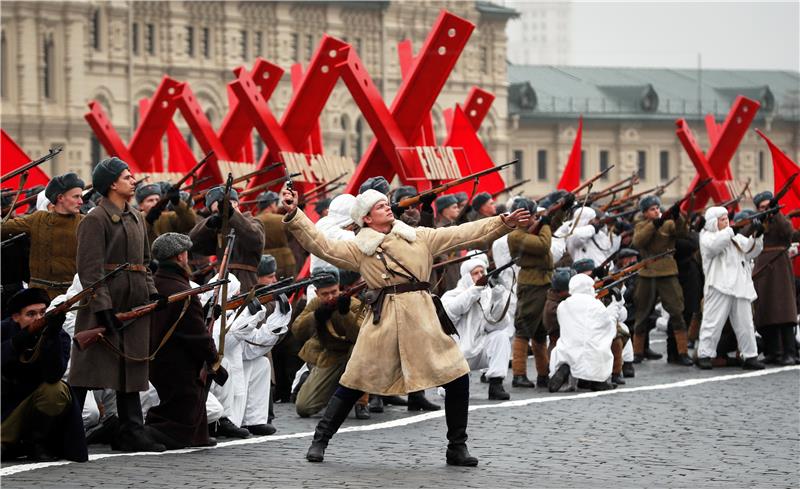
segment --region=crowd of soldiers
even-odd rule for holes
[[[733,212],[739,201],[695,212],[684,200],[664,209],[658,195],[626,196],[624,192],[553,192],[537,200],[518,195],[499,205],[497,195],[425,192],[404,185],[393,189],[383,177],[368,178],[356,195],[320,196],[314,205],[315,223],[301,209],[307,205],[288,180],[279,192],[265,191],[253,202],[240,201],[237,189],[222,185],[192,195],[169,183],[137,182],[124,161],[111,157],[95,165],[90,190],[74,172],[54,177],[24,215],[8,214],[2,225],[2,459],[87,461],[87,444],[101,443],[122,451],[155,451],[214,445],[218,437],[244,438],[275,433],[273,403],[293,403],[298,417],[322,414],[306,458],[321,462],[329,441],[352,411],[357,420],[383,413],[385,405],[403,405],[411,412],[441,409],[425,392],[441,386],[447,422],[447,463],[472,467],[479,462],[466,450],[470,371],[481,377],[490,400],[510,400],[510,387],[548,391],[614,389],[635,375],[635,364],[662,359],[648,344],[651,330],[666,324],[668,363],[678,367],[763,369],[765,364],[797,364],[798,287],[791,267],[799,238],[771,191],[754,195],[754,211]],[[300,270],[310,256],[310,280],[300,279]],[[527,372],[531,355],[536,377]]]

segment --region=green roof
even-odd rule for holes
[[[603,119],[673,120],[679,118],[696,119],[710,112],[721,119],[725,117],[737,95],[743,95],[762,103],[756,119],[769,115],[775,120],[800,121],[800,72],[769,70],[729,70],[711,69],[700,72],[694,69],[550,66],[540,65],[508,65],[509,90],[508,105],[509,115],[517,115],[522,119],[573,118],[582,113],[586,118]]]
[[[492,2],[479,0],[475,2],[476,10],[482,14],[506,19],[519,17],[520,13],[514,9],[503,6]]]

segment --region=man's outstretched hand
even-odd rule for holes
[[[520,208],[506,215],[501,215],[501,218],[506,225],[513,228],[517,228],[519,226],[525,226],[530,222],[531,216],[530,212],[528,210]]]

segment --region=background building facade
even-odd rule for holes
[[[511,0],[505,0],[504,5],[519,12],[519,17],[509,20],[506,31],[508,38],[508,59],[511,63],[521,65],[569,65],[571,61],[572,7],[570,0],[562,0],[543,2]]]

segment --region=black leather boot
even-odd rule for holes
[[[633,363],[634,362],[623,362],[622,370],[623,376],[623,377],[628,378],[634,378],[635,376],[635,369]]]
[[[395,395],[390,395],[388,396],[379,396],[382,400],[384,405],[408,406],[407,400],[399,396]]]
[[[470,454],[466,446],[469,399],[469,380],[467,374],[445,385],[446,394],[445,399],[445,411],[448,445],[446,452],[446,464],[451,465],[473,467],[478,465],[478,459]]]
[[[246,429],[248,431],[253,435],[258,436],[268,436],[274,434],[277,430],[272,424],[268,423],[266,424],[250,425],[246,426],[242,426],[242,429]]]
[[[117,433],[111,443],[111,449],[128,452],[162,452],[166,450],[166,446],[153,440],[146,432],[143,425],[140,397],[138,392],[124,392],[116,391],[117,412],[120,425]]]
[[[354,408],[355,412],[355,416],[357,419],[364,420],[370,419],[370,414],[366,404],[356,404]]]
[[[48,439],[55,423],[55,417],[45,415],[34,410],[35,413],[30,421],[30,428],[25,449],[28,461],[41,462],[47,462],[57,460],[57,458],[47,450]]]
[[[534,388],[536,387],[535,383],[531,382],[526,375],[514,375],[512,381],[512,387]]]
[[[436,411],[441,409],[441,406],[434,404],[427,399],[424,391],[416,391],[408,394],[408,411]]]
[[[757,356],[745,359],[741,367],[745,370],[760,370],[765,369],[765,365],[759,361]]]
[[[781,325],[779,328],[783,354],[778,363],[783,366],[796,365],[798,356],[797,353],[797,345],[794,330],[795,327],[792,323],[787,325]]]
[[[712,369],[713,367],[712,363],[711,358],[705,357],[698,357],[696,361],[696,366],[701,369],[708,370]]]
[[[324,454],[329,441],[338,430],[349,413],[356,401],[348,402],[335,395],[329,400],[322,418],[319,422],[316,427],[311,446],[309,447],[306,458],[309,462],[322,462],[324,458]]]
[[[548,388],[549,392],[553,393],[558,392],[563,385],[567,380],[570,373],[570,369],[569,365],[565,363],[561,365],[551,377],[549,381]]]
[[[489,378],[488,381],[489,382],[488,397],[489,400],[510,400],[510,394],[505,391],[503,385],[503,378]]]
[[[624,380],[622,375],[618,374],[612,374],[611,379],[611,383],[617,385],[625,385],[626,381]]]
[[[247,429],[238,427],[227,417],[223,417],[218,422],[216,427],[215,436],[233,438],[241,438],[239,439],[249,438],[251,433]]]
[[[384,413],[384,404],[381,396],[377,395],[370,395],[369,397],[368,408],[369,412],[374,413]]]

